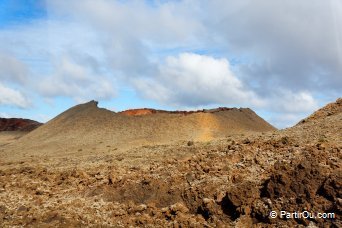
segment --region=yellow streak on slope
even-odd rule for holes
[[[220,127],[220,126],[219,122],[213,114],[209,113],[199,113],[197,117],[198,122],[200,127],[199,131],[199,135],[197,136],[197,140],[200,141],[209,141],[215,138],[214,136],[214,132],[218,131]]]

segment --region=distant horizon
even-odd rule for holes
[[[118,0],[79,1],[51,0],[2,0],[0,4],[0,117],[8,118],[12,117],[32,119],[44,123],[70,107],[94,99],[99,101],[101,107],[114,111],[138,108],[150,108],[162,110],[196,110],[220,107],[243,107],[251,109],[272,125],[280,129],[292,126],[321,107],[341,97],[342,79],[342,22],[342,2],[338,0],[312,0],[296,1],[266,0],[260,1],[244,0],[240,1],[226,0],[165,0],[124,1]]]
[[[96,100],[92,99],[94,100],[86,101],[88,102],[79,103],[67,108],[60,113],[45,122],[37,121],[38,120],[22,117],[14,117],[12,118],[17,119],[22,119],[31,120],[44,124],[46,123],[57,116],[63,112],[68,110],[76,106],[90,103],[95,102],[97,107],[105,109],[114,113],[122,113],[127,111],[142,110],[150,110],[157,111],[174,113],[181,112],[186,112],[195,113],[203,111],[210,111],[218,109],[249,109],[256,113],[257,115],[266,121],[274,127],[279,130],[294,126],[302,120],[308,117],[319,109],[323,108],[324,106],[320,107],[312,113],[299,120],[291,126],[290,126],[283,128],[279,128],[275,126],[271,123],[267,121],[264,117],[260,115],[252,109],[247,107],[221,107],[223,106],[211,108],[195,109],[188,109],[184,110],[178,109],[156,109],[152,107],[140,107],[132,108],[121,110],[116,110],[108,109],[104,107],[101,107],[100,102]],[[335,101],[339,99],[342,97],[338,97]],[[334,102],[334,101],[332,101],[324,105]],[[5,117],[1,117],[0,115],[0,118],[7,118]],[[10,120],[12,117],[9,117]]]
[[[306,116],[301,117],[303,118],[298,119],[298,121],[293,123],[292,125],[288,125],[284,127],[279,127],[275,124],[271,122],[268,121],[265,117],[261,115],[255,110],[249,107],[243,107],[239,106],[235,107],[223,106],[213,106],[205,108],[187,108],[183,109],[171,108],[156,108],[152,106],[135,106],[137,107],[130,106],[131,108],[122,109],[118,109],[112,106],[113,107],[107,107],[101,106],[101,102],[98,101],[93,99],[85,102],[77,103],[76,102],[72,105],[71,106],[67,106],[65,109],[58,112],[53,116],[50,118],[42,121],[28,117],[22,116],[12,116],[14,117],[6,116],[2,116],[0,112],[0,118],[11,118],[26,119],[36,121],[44,124],[57,116],[63,112],[78,105],[89,103],[93,101],[98,102],[98,108],[103,108],[107,110],[111,111],[115,113],[118,113],[130,110],[144,109],[148,109],[160,111],[178,112],[176,111],[184,112],[182,111],[190,112],[194,111],[194,112],[202,110],[208,110],[222,108],[228,108],[235,109],[246,108],[250,109],[273,126],[280,130],[283,129],[294,126],[295,125],[319,109],[323,107],[328,104],[333,102],[340,98],[341,97],[337,97],[336,99],[329,101],[321,106],[314,110]],[[103,102],[106,103],[108,102]]]

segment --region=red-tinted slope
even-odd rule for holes
[[[41,123],[31,120],[27,119],[13,118],[0,118],[0,131],[31,131],[42,125]]]

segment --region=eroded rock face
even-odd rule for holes
[[[0,131],[31,131],[37,128],[42,125],[41,123],[31,120],[27,119],[13,118],[0,118]]]

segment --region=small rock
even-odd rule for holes
[[[250,144],[251,142],[249,138],[247,138],[243,140],[242,143],[245,144]]]
[[[187,145],[190,146],[194,145],[194,142],[193,141],[189,141],[188,140]]]
[[[21,205],[17,210],[18,212],[22,212],[27,211],[30,209],[25,206]]]
[[[163,207],[165,208],[161,208],[161,212],[164,213],[168,211],[170,209],[167,207]]]
[[[213,202],[213,200],[208,198],[203,198],[203,202],[204,204],[208,204],[212,202]]]
[[[113,215],[114,216],[120,216],[128,214],[127,213],[127,211],[123,209],[119,209],[117,210],[113,210],[112,216]]]
[[[182,203],[177,203],[175,204],[170,206],[171,211],[176,212],[186,213],[190,210]]]
[[[38,190],[34,193],[37,195],[43,195],[45,193],[41,190]]]
[[[222,191],[218,193],[217,193],[216,197],[216,201],[217,203],[221,203],[226,194],[226,192]]]
[[[7,209],[6,206],[2,205],[0,205],[0,214],[3,213],[5,213]]]
[[[206,166],[203,168],[203,170],[205,173],[209,173],[210,169],[210,167]]]
[[[342,199],[341,198],[337,198],[338,205],[342,206]]]
[[[136,207],[136,211],[139,212],[143,211],[147,209],[147,205],[143,204],[140,204],[140,205]]]

